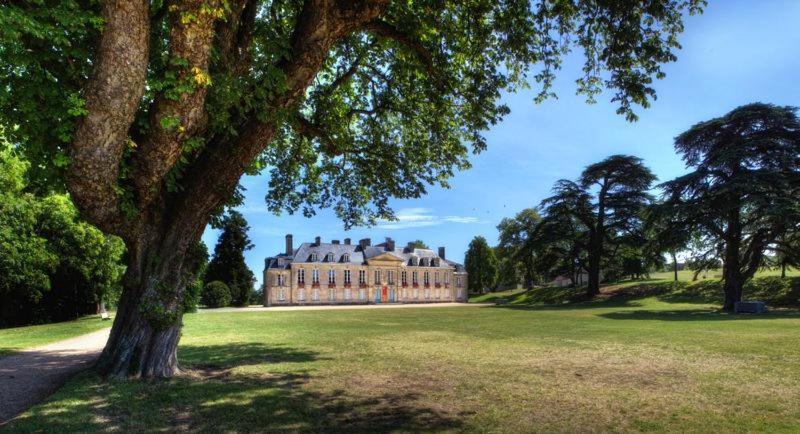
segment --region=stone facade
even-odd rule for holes
[[[266,259],[263,280],[264,306],[289,305],[408,303],[467,302],[467,274],[462,265],[445,259],[445,249],[440,247],[438,253],[432,250],[407,247],[396,249],[394,241],[389,238],[383,243],[373,246],[367,238],[354,245],[346,238],[343,244],[336,240],[323,244],[318,236],[313,243],[304,243],[294,249],[291,235],[287,235],[285,252]]]

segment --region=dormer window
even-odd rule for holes
[[[423,257],[421,266],[427,267],[428,265],[429,267],[429,260],[428,258],[424,258]]]
[[[349,262],[350,262],[350,255],[346,253],[342,255],[342,262],[346,263]]]
[[[312,262],[317,262],[318,260],[318,254],[316,253],[311,253],[309,261]]]
[[[416,257],[412,257],[411,260],[411,265],[413,266],[417,266],[418,264],[419,259]]]
[[[331,252],[326,255],[326,262],[334,262],[335,260],[334,254]]]

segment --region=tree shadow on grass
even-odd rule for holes
[[[770,311],[766,313],[757,315],[751,314],[734,314],[708,309],[678,309],[674,310],[633,310],[610,312],[597,315],[604,318],[620,320],[648,320],[671,321],[723,321],[746,320],[781,319],[800,319],[800,311],[796,310],[788,310]]]
[[[419,392],[380,390],[361,392],[349,389],[346,384],[332,390],[321,390],[318,382],[313,383],[313,362],[321,360],[316,352],[298,350],[287,346],[273,347],[252,343],[200,347],[186,346],[181,348],[181,362],[188,374],[166,381],[155,382],[135,381],[104,381],[92,373],[83,374],[69,383],[47,402],[36,407],[9,425],[11,432],[228,432],[359,432],[457,430],[462,426],[460,415],[425,405]]]

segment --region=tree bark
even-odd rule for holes
[[[188,248],[199,240],[205,224],[201,222],[191,226],[170,226],[163,224],[150,224],[140,232],[141,236],[128,245],[127,262],[128,266],[123,281],[123,291],[110,337],[97,365],[98,371],[105,376],[119,378],[168,378],[178,373],[177,347],[180,337],[184,289],[190,279],[183,267]]]
[[[679,279],[678,278],[678,267],[677,258],[675,252],[673,251],[674,252],[670,252],[671,258],[672,256],[673,264],[674,280],[676,283]]]
[[[725,256],[723,270],[723,279],[724,283],[723,288],[725,299],[723,306],[723,310],[733,312],[737,302],[741,301],[744,278],[741,271],[741,258],[740,260],[741,238],[740,213],[738,208],[734,208],[729,212],[726,232],[725,235]]]

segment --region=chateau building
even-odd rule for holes
[[[438,249],[438,254],[432,250],[411,247],[397,248],[390,237],[383,243],[372,246],[370,239],[363,239],[353,245],[347,237],[343,243],[333,239],[330,243],[322,243],[318,236],[313,243],[302,243],[299,248],[294,248],[291,233],[286,238],[285,252],[265,259],[263,305],[356,304],[460,302],[467,302],[467,273],[462,265],[446,259],[444,246]]]

